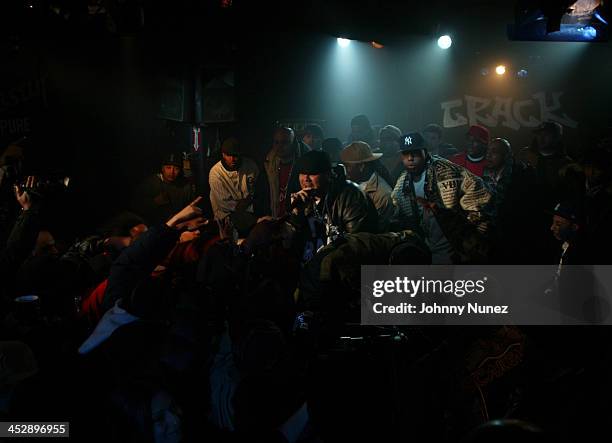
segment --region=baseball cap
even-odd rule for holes
[[[162,161],[162,165],[173,165],[181,167],[183,166],[183,158],[181,153],[170,153],[164,157]]]
[[[582,214],[578,205],[572,202],[559,202],[554,208],[551,215],[556,215],[574,223],[579,223],[582,218]]]
[[[400,136],[399,141],[399,152],[404,152],[424,149],[425,145],[424,137],[418,132],[412,132]]]
[[[475,138],[484,144],[488,144],[490,140],[490,131],[485,127],[481,125],[472,125],[469,129],[467,135]]]

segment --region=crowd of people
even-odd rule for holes
[[[605,350],[606,328],[568,330],[508,326],[497,328],[380,328],[359,326],[361,265],[556,264],[558,280],[567,265],[606,264],[611,241],[606,229],[612,222],[612,140],[604,139],[572,159],[566,154],[561,124],[547,120],[536,129],[531,145],[518,148],[479,124],[468,128],[463,147],[445,143],[443,127],[430,123],[420,131],[404,131],[390,124],[375,131],[365,114],[352,119],[349,139],[326,138],[321,127],[313,124],[298,133],[289,127],[275,127],[264,159],[248,158],[236,136],[226,138],[221,145],[219,161],[208,172],[209,189],[204,195],[184,176],[185,157],[173,152],[161,161],[160,170],[132,191],[131,206],[67,247],[57,245],[48,218],[53,185],[37,177],[11,178],[15,147],[6,148],[0,159],[2,187],[14,190],[14,196],[3,202],[0,307],[0,421],[71,421],[71,434],[86,441],[246,441],[313,442],[360,438],[456,441],[463,437],[476,441],[517,437],[534,441],[571,441],[600,429],[609,410],[599,406],[609,393],[608,354]]]

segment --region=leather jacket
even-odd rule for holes
[[[326,198],[324,212],[327,216],[328,224],[337,228],[339,234],[362,232],[377,232],[378,217],[377,212],[373,204],[354,182],[346,180],[335,182]]]
[[[318,215],[325,225],[326,243],[328,244],[347,233],[366,232],[377,233],[378,215],[373,204],[355,183],[342,179],[335,179],[332,184],[326,196],[318,205],[307,208],[305,212],[299,215],[291,214],[289,221],[302,236],[305,242],[309,228],[308,217]]]

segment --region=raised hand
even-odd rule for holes
[[[298,214],[304,210],[307,204],[311,198],[312,189],[303,189],[291,195],[291,207],[293,213]]]
[[[32,200],[30,194],[25,190],[33,188],[36,184],[36,177],[32,176],[28,176],[26,179],[25,186],[15,185],[15,191],[16,199],[24,211],[29,210],[32,205]]]
[[[208,220],[202,216],[202,209],[197,206],[203,198],[200,196],[172,217],[166,224],[169,227],[179,230],[195,230],[208,223]]]

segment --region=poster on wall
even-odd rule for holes
[[[31,136],[34,132],[43,111],[47,106],[44,78],[23,78],[16,81],[3,82],[4,87],[0,91],[0,150],[2,150],[8,145],[15,142],[21,138]]]

